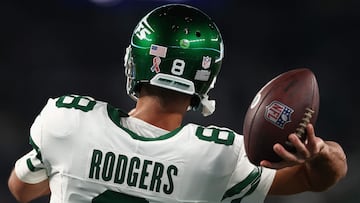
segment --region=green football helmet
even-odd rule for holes
[[[131,39],[131,45],[127,48],[124,60],[125,64],[125,72],[127,79],[127,92],[133,99],[137,99],[141,84],[146,83],[186,94],[193,95],[193,99],[191,105],[192,109],[197,109],[202,106],[204,115],[210,115],[215,109],[215,101],[208,101],[208,92],[214,85],[219,72],[224,54],[223,45],[223,41],[219,30],[210,17],[198,9],[187,5],[179,4],[169,4],[155,9],[148,13],[138,24],[134,30]]]

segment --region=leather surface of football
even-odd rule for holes
[[[243,130],[246,152],[250,161],[258,166],[261,160],[266,160],[278,163],[281,159],[273,150],[273,144],[280,143],[288,150],[292,152],[296,151],[288,140],[288,134],[295,133],[304,142],[306,139],[306,132],[305,127],[310,122],[315,125],[319,109],[319,91],[317,81],[313,72],[307,68],[301,68],[288,71],[279,75],[270,81],[257,93],[248,109],[244,119]]]

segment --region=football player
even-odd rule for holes
[[[19,202],[28,202],[38,197],[50,194],[50,203],[75,203],[84,202],[105,203],[109,202],[136,203],[159,202],[169,203],[186,202],[235,202],[250,203],[263,202],[267,195],[287,195],[307,191],[322,191],[335,184],[346,174],[347,168],[345,155],[341,147],[335,142],[324,141],[315,135],[311,124],[307,125],[308,139],[305,145],[294,134],[289,135],[289,139],[298,151],[295,155],[287,151],[279,144],[274,145],[274,151],[285,160],[279,163],[273,163],[263,160],[260,167],[251,164],[245,155],[243,137],[230,129],[213,126],[207,127],[191,123],[182,126],[183,116],[189,109],[200,110],[206,116],[215,110],[214,101],[209,100],[208,93],[215,83],[224,55],[222,37],[215,23],[203,12],[193,7],[180,4],[170,4],[153,9],[139,22],[134,31],[125,58],[125,72],[127,79],[127,93],[137,101],[135,108],[129,113],[124,112],[105,102],[95,100],[90,97],[75,95],[66,95],[49,100],[32,125],[30,140],[33,150],[18,160],[9,179],[9,188]]]

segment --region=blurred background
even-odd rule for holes
[[[320,111],[316,128],[317,135],[329,140],[335,140],[343,146],[347,154],[349,166],[348,176],[337,185],[322,193],[307,193],[286,197],[268,197],[265,203],[298,203],[302,202],[313,203],[360,203],[360,174],[360,154],[358,133],[360,112],[359,103],[359,89],[357,71],[360,64],[359,56],[360,16],[360,1],[336,0],[270,1],[206,0],[82,0],[43,0],[33,1],[5,0],[0,2],[0,128],[1,135],[0,150],[0,203],[15,203],[7,188],[7,179],[17,158],[31,149],[28,143],[29,129],[34,119],[49,98],[71,93],[91,96],[99,100],[104,100],[128,112],[135,104],[126,94],[123,64],[123,56],[133,30],[138,21],[148,12],[157,6],[173,2],[190,4],[199,8],[211,16],[222,32],[225,44],[225,60],[215,88],[210,92],[210,98],[217,98],[217,109],[211,117],[203,118],[199,112],[190,112],[184,122],[195,122],[203,125],[214,124],[227,127],[241,133],[243,118],[248,106],[256,92],[268,81],[277,75],[292,68],[307,67],[312,69],[318,80],[321,98]],[[39,203],[48,202],[48,197],[33,201]]]

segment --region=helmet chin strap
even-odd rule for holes
[[[215,110],[215,104],[216,104],[215,100],[209,100],[209,98],[208,94],[210,90],[214,88],[216,81],[217,77],[214,77],[214,78],[209,87],[209,88],[205,94],[204,94],[202,99],[201,99],[200,103],[202,107],[202,115],[205,117],[211,115]]]
[[[211,115],[215,110],[215,104],[216,104],[215,100],[210,100],[208,99],[208,95],[205,95],[203,99],[201,101],[202,111],[202,115],[206,117],[207,116]]]

